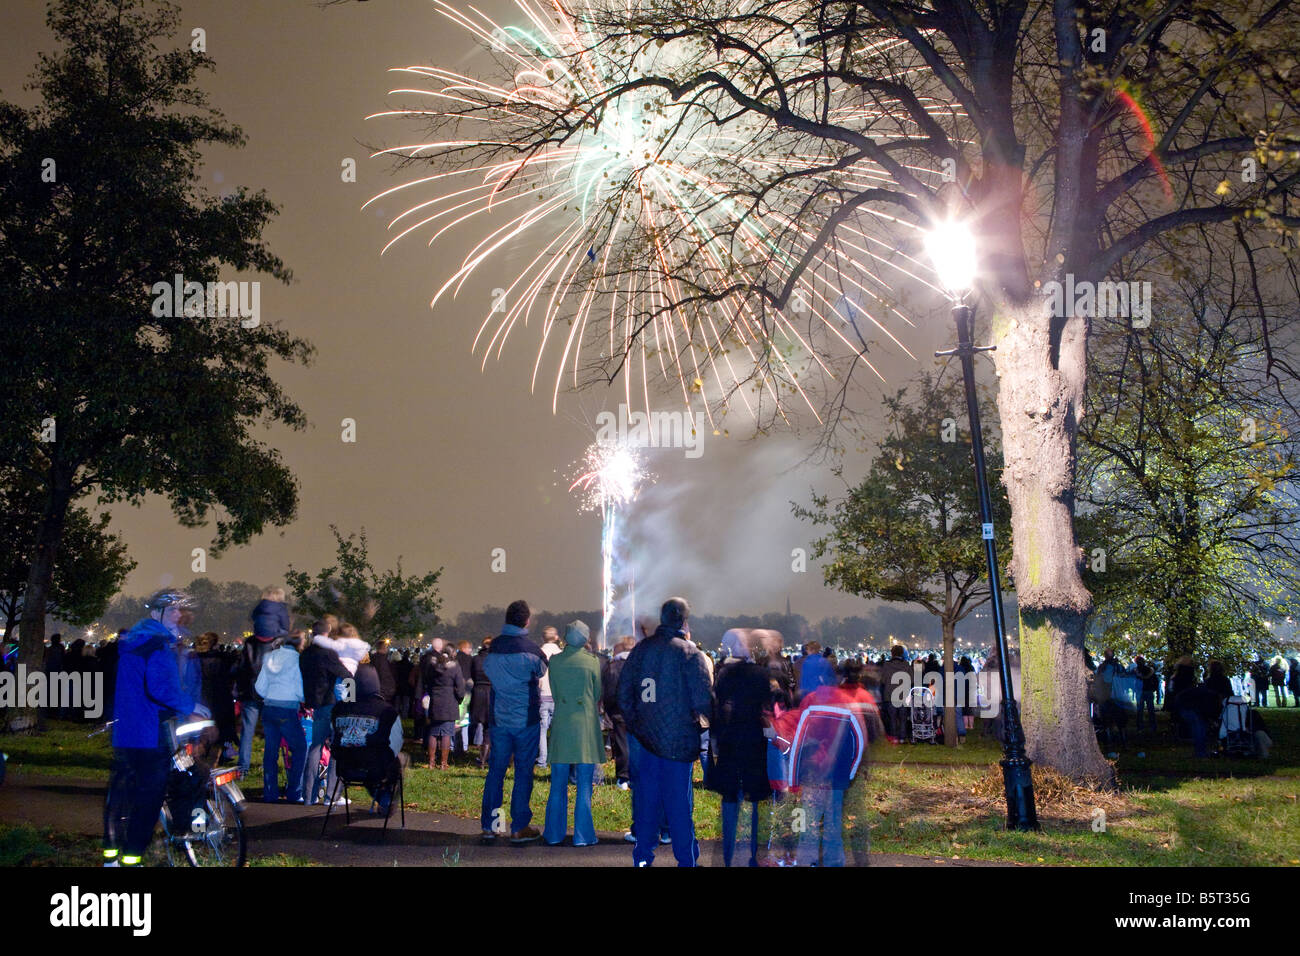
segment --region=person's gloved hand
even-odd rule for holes
[[[201,703],[195,705],[193,712],[195,715],[205,719],[211,719],[212,715],[210,709]]]

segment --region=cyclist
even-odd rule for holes
[[[165,798],[172,753],[165,724],[173,715],[211,715],[182,688],[177,647],[183,614],[194,607],[194,600],[183,590],[165,589],[150,597],[145,606],[149,614],[118,640],[119,654],[112,739],[114,756],[105,808],[104,860],[106,866],[138,866],[149,844]],[[118,832],[111,822],[120,819],[124,807],[128,813],[125,835]]]

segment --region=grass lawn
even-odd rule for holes
[[[877,851],[1012,862],[1087,865],[1243,866],[1300,864],[1300,709],[1263,711],[1276,746],[1269,761],[1195,760],[1188,745],[1164,736],[1134,736],[1116,758],[1122,788],[1115,794],[1097,794],[1064,785],[1048,776],[1037,782],[1040,833],[1004,832],[998,743],[974,730],[963,747],[883,744],[873,748],[869,779],[849,790],[845,814],[848,827],[870,826],[872,848]],[[1,736],[0,743],[16,773],[106,776],[110,755],[108,735],[87,739],[88,727],[56,722],[40,737]],[[471,764],[455,765],[448,771],[428,771],[416,745],[407,743],[412,762],[406,789],[408,808],[477,818],[485,773]],[[20,828],[0,827],[0,865],[26,853],[34,866],[54,853],[77,853],[77,844],[55,834],[36,837]],[[630,793],[602,785],[593,797],[596,828],[620,833],[630,825]],[[716,795],[697,785],[694,796],[697,831],[702,840],[718,837],[719,804]],[[549,770],[536,773],[532,804],[539,825],[549,788]],[[253,799],[261,792],[257,769],[244,784]],[[614,778],[612,761],[604,766],[607,781]],[[252,765],[260,766],[260,741]],[[277,866],[274,858],[258,861]]]

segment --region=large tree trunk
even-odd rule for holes
[[[1076,435],[1084,391],[1086,326],[1081,318],[1054,325],[1043,300],[1032,297],[1021,305],[999,302],[993,323],[999,384],[998,396],[1005,470],[1003,478],[1012,510],[1013,557],[1012,570],[1019,605],[1022,691],[1021,711],[1029,757],[1038,765],[1052,768],[1078,781],[1113,786],[1114,772],[1100,752],[1088,712],[1083,649],[1084,628],[1092,600],[1081,579],[1081,553],[1074,538],[1073,509]]]
[[[946,746],[954,747],[958,745],[958,727],[961,717],[957,712],[957,703],[961,696],[957,691],[955,676],[955,622],[945,616],[942,620],[943,662],[943,680],[942,685],[944,696],[943,726],[944,740]]]
[[[46,502],[24,594],[20,627],[19,662],[25,664],[29,672],[39,671],[43,665],[46,609],[59,546],[61,542],[66,515],[73,496],[70,482],[55,481]],[[31,730],[38,728],[39,717],[36,708],[24,708],[16,713],[10,727]]]

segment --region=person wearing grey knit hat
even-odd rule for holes
[[[576,765],[577,789],[574,811],[573,846],[594,845],[597,841],[592,813],[593,784],[596,765],[604,760],[604,748],[598,709],[602,690],[599,659],[583,650],[590,636],[589,627],[580,620],[565,626],[565,649],[550,659],[549,671],[556,712],[550,729],[550,751],[551,773],[543,836],[545,842],[554,846],[564,841],[568,830],[568,786],[571,765]]]
[[[589,626],[580,620],[575,620],[566,626],[564,638],[566,645],[581,647],[587,644],[590,636]]]

